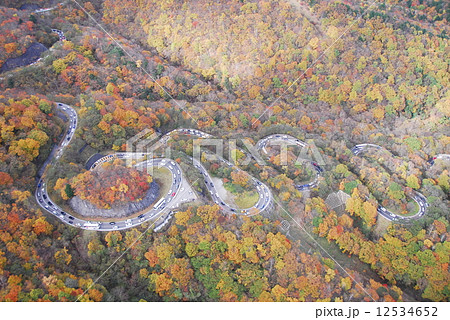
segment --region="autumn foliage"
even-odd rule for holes
[[[126,167],[119,164],[106,165],[94,171],[87,171],[75,177],[71,180],[71,185],[75,192],[75,195],[94,204],[100,208],[110,208],[111,206],[124,204],[129,201],[138,201],[142,199],[149,188],[149,185],[152,181],[152,177],[148,174],[135,169]]]
[[[443,0],[384,1],[369,9],[365,0],[316,1],[272,0],[189,1],[127,0],[88,1],[81,4],[97,21],[101,21],[120,46],[97,28],[81,9],[69,1],[56,10],[41,15],[16,8],[27,1],[5,0],[0,8],[0,66],[9,58],[20,56],[36,40],[50,49],[39,63],[0,74],[0,301],[132,301],[350,301],[374,300],[401,301],[404,288],[410,299],[449,300],[449,163],[438,159],[432,167],[427,161],[436,154],[448,153],[449,95],[448,53],[449,41],[448,13]],[[59,159],[51,162],[44,174],[50,199],[65,208],[69,199],[75,195],[104,208],[143,198],[152,177],[117,163],[88,172],[84,165],[93,154],[125,150],[127,140],[145,129],[162,134],[176,128],[199,128],[220,138],[240,139],[247,136],[253,143],[270,134],[287,133],[316,146],[326,169],[313,189],[300,192],[294,186],[312,181],[316,173],[311,166],[295,163],[297,147],[288,148],[288,167],[269,145],[265,164],[245,163],[245,154],[233,149],[239,169],[227,172],[225,184],[232,184],[237,195],[254,185],[244,171],[268,185],[280,206],[270,212],[247,219],[222,214],[217,205],[184,204],[162,233],[144,232],[150,225],[102,234],[70,227],[40,209],[33,196],[43,163],[69,127],[53,104],[56,100],[72,105],[78,114],[78,126],[71,141]],[[297,240],[297,229],[292,223],[288,239],[278,226],[284,208],[307,229],[330,242],[322,245],[340,249],[350,260],[341,267],[310,246],[311,238]],[[177,137],[167,141],[200,201],[208,201],[202,175],[189,166],[186,155],[192,155],[192,142]],[[427,214],[405,226],[382,218],[376,211],[378,203],[405,216],[417,209],[408,194],[412,189],[421,192],[428,200]],[[351,197],[346,204],[332,210],[324,199],[340,189]],[[363,142],[380,144],[384,150],[355,156],[349,148]],[[379,283],[360,271],[358,266],[369,268],[380,277]],[[64,29],[67,41],[60,41],[50,28]],[[222,165],[214,164],[207,169],[221,177]],[[54,1],[34,0],[43,7]]]

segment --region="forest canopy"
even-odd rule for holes
[[[9,59],[21,56],[32,43],[42,43],[47,49],[36,63],[0,73],[0,301],[269,301],[449,301],[450,164],[444,156],[450,154],[449,10],[445,0],[392,0],[374,4],[357,0],[315,1],[272,0],[216,1],[96,0],[58,3],[50,0],[35,0],[35,4],[52,10],[36,13],[32,7],[19,9],[27,1],[2,1],[0,8],[0,67]],[[248,217],[227,212],[211,198],[204,176],[192,166],[193,136],[174,134],[164,140],[168,150],[156,149],[153,157],[169,157],[176,161],[196,198],[195,202],[180,201],[170,214],[160,215],[165,225],[158,229],[146,221],[133,228],[103,232],[85,230],[68,225],[38,205],[37,185],[45,181],[48,197],[74,215],[67,202],[75,196],[104,209],[142,199],[157,178],[115,161],[91,171],[84,168],[93,155],[127,151],[127,141],[143,132],[160,137],[176,128],[195,128],[228,142],[224,153],[237,159],[230,165],[205,161],[205,168],[234,198],[260,200],[252,176],[269,187],[275,202],[271,209]],[[264,162],[245,156],[263,137],[284,133],[309,145],[302,162],[295,162],[302,150],[296,145],[287,146],[286,163],[274,145],[258,151]],[[57,102],[69,105],[78,114],[75,128],[69,125],[70,115],[55,106]],[[379,146],[355,155],[353,146],[367,143]],[[423,195],[426,205],[425,215],[418,216],[422,209],[413,196]],[[388,219],[379,212],[385,207],[400,220]],[[58,159],[53,155],[68,141]],[[64,138],[73,129],[71,140]]]

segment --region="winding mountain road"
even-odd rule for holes
[[[173,209],[179,206],[180,202],[188,202],[196,199],[189,190],[187,196],[185,188],[181,185],[187,184],[186,189],[190,187],[184,178],[180,166],[174,160],[163,158],[157,158],[149,160],[141,161],[134,165],[138,169],[145,169],[149,167],[166,167],[172,174],[172,182],[169,192],[161,197],[152,207],[137,217],[108,222],[91,221],[73,216],[66,212],[53,201],[49,197],[46,183],[44,178],[39,180],[35,194],[36,199],[41,208],[58,218],[64,223],[76,227],[89,230],[104,231],[122,230],[134,227],[160,216],[166,214],[166,217],[162,223],[155,227],[155,231],[160,230],[170,219],[174,213]],[[216,190],[217,188],[208,172],[198,160],[191,158],[194,165],[205,178],[205,184],[214,202],[227,212],[236,214],[249,216],[257,214],[267,209],[272,204],[272,194],[267,186],[255,178],[251,178],[259,195],[257,203],[253,207],[242,209],[234,208],[221,199]],[[69,127],[55,153],[51,154],[44,165],[43,172],[53,159],[58,160],[61,156],[65,148],[71,141],[77,128],[78,118],[76,112],[71,106],[61,103],[57,103],[57,108],[68,115]],[[116,158],[123,159],[143,160],[149,155],[153,155],[149,152],[120,152],[99,158],[89,169],[94,170],[101,164],[112,160]],[[201,138],[211,138],[211,135],[196,129],[176,129],[164,135],[154,145],[158,147],[167,142],[172,135],[178,133],[195,136]],[[221,158],[228,166],[233,166],[229,161]],[[184,194],[180,196],[180,191]]]
[[[302,148],[310,146],[306,143],[292,136],[285,134],[276,134],[270,135],[265,137],[258,141],[257,145],[257,149],[263,151],[267,155],[268,153],[266,149],[267,145],[271,143],[277,142],[286,143],[292,145],[296,145]],[[305,184],[294,186],[300,191],[306,191],[317,187],[319,179],[323,170],[316,162],[309,160],[303,159],[303,161],[310,164],[314,168],[316,175],[313,181]]]
[[[272,202],[272,194],[269,188],[264,184],[260,181],[252,177],[252,181],[254,186],[258,192],[259,195],[257,203],[253,206],[249,208],[241,209],[235,208],[228,204],[222,199],[217,191],[217,187],[208,172],[200,162],[196,159],[192,158],[195,168],[197,168],[204,177],[205,184],[207,188],[211,195],[213,201],[220,206],[223,210],[227,212],[232,213],[239,215],[243,215],[250,216],[258,214],[263,211],[269,208]],[[233,164],[224,159],[220,159],[229,166],[233,166]]]
[[[181,203],[193,201],[196,197],[187,181],[183,176],[181,168],[175,161],[165,158],[157,158],[146,160],[147,156],[153,156],[153,150],[163,146],[175,134],[182,134],[199,138],[214,138],[209,134],[196,129],[186,129],[182,128],[171,131],[163,135],[148,148],[146,152],[119,152],[105,156],[99,159],[91,166],[90,170],[94,170],[101,164],[115,159],[134,160],[138,162],[133,165],[138,169],[144,169],[148,167],[166,167],[172,174],[172,182],[169,192],[163,196],[150,208],[137,217],[107,222],[91,221],[71,216],[49,198],[45,178],[39,180],[35,194],[36,199],[41,208],[58,218],[65,224],[84,229],[102,231],[122,230],[134,227],[153,219],[165,216],[163,222],[154,228],[156,232],[168,223],[174,213],[174,209]],[[273,204],[273,196],[269,187],[254,177],[250,178],[259,196],[257,202],[252,207],[243,209],[234,207],[221,198],[216,185],[206,169],[198,159],[191,158],[193,166],[197,169],[204,178],[205,185],[211,196],[212,200],[226,213],[244,216],[252,216],[270,208]],[[76,112],[72,107],[62,103],[57,103],[57,108],[68,115],[69,127],[58,147],[52,153],[44,164],[44,170],[52,161],[60,158],[65,148],[71,141],[77,127],[78,119]],[[428,203],[425,197],[417,191],[413,191],[409,196],[417,203],[419,210],[415,215],[406,217],[397,215],[378,204],[377,212],[382,216],[390,221],[419,219],[426,214]],[[292,136],[284,134],[273,134],[265,137],[258,141],[256,148],[267,155],[266,145],[276,142],[281,142],[296,145],[302,148],[308,147],[308,144]],[[316,172],[314,180],[306,184],[295,186],[300,191],[305,191],[317,187],[318,181],[323,170],[317,163],[307,159],[303,161],[312,165]],[[358,144],[351,149],[354,155],[359,155],[371,148],[382,149],[382,147],[374,144]],[[218,160],[222,161],[225,166],[234,167],[232,163],[219,156]],[[450,159],[449,155],[442,154],[432,158]]]
[[[267,209],[272,205],[273,197],[269,187],[254,177],[250,177],[252,182],[259,195],[258,199],[255,205],[251,207],[242,209],[234,207],[226,203],[226,201],[222,199],[217,191],[217,187],[208,172],[199,160],[191,157],[194,166],[204,177],[205,181],[205,185],[211,195],[212,200],[222,208],[226,212],[239,215],[252,216],[258,214]],[[180,129],[176,129],[163,136],[162,140],[167,142],[168,138],[165,138],[177,134],[182,134],[190,136],[195,136],[199,138],[213,138],[214,136],[196,129],[186,129],[182,128]],[[234,165],[224,158],[214,155],[222,162],[229,167],[233,167]],[[244,154],[247,153],[241,149],[238,149]]]
[[[165,167],[172,172],[173,177],[170,191],[162,197],[158,203],[135,218],[119,220],[120,221],[105,222],[91,221],[71,216],[71,215],[58,206],[55,202],[51,200],[47,192],[47,187],[44,181],[40,180],[38,184],[38,188],[35,195],[38,202],[41,207],[48,212],[58,218],[63,222],[72,226],[90,230],[106,231],[121,230],[135,227],[156,217],[166,212],[171,208],[175,198],[172,190],[179,190],[181,183],[181,172],[176,162],[169,159],[156,159],[147,161],[148,165],[161,167]],[[145,163],[138,163],[137,167],[141,166]]]
[[[391,212],[384,207],[379,204],[377,208],[377,212],[387,220],[394,221],[403,220],[403,221],[416,219],[420,218],[426,214],[427,208],[429,205],[425,197],[420,193],[416,191],[412,191],[412,192],[409,196],[416,202],[419,208],[418,212],[411,216],[401,216]],[[375,149],[379,150],[384,149],[380,146],[375,144],[358,144],[351,149],[352,153],[357,156],[371,149]]]
[[[222,199],[217,191],[217,187],[208,172],[198,159],[190,157],[194,166],[204,177],[205,186],[210,193],[212,200],[226,212],[238,215],[243,215],[250,216],[255,215],[269,208],[272,203],[272,194],[269,188],[260,181],[253,177],[251,177],[252,182],[259,195],[257,202],[254,206],[247,208],[236,208],[229,204],[228,205],[224,199]],[[92,164],[91,169],[98,167],[102,163],[110,161],[115,158],[124,159],[132,159],[138,161],[143,158],[154,155],[151,152],[162,146],[175,134],[181,134],[190,136],[194,136],[198,138],[213,138],[212,135],[196,129],[187,129],[183,128],[173,130],[165,134],[156,142],[151,146],[147,148],[146,152],[120,152],[102,157]],[[229,167],[233,167],[233,164],[227,160],[219,156],[219,160]]]
[[[149,166],[166,167],[172,174],[172,182],[170,191],[161,198],[159,202],[150,209],[139,215],[137,218],[125,219],[117,221],[105,222],[91,221],[75,217],[66,212],[53,201],[50,198],[47,191],[47,186],[44,179],[39,180],[35,194],[36,199],[41,208],[58,218],[64,223],[76,227],[84,229],[93,230],[104,231],[121,230],[137,226],[154,218],[164,214],[171,208],[176,206],[175,201],[175,196],[181,187],[181,182],[183,178],[181,169],[177,163],[170,159],[160,158],[139,162],[136,166],[138,169],[142,167]],[[65,147],[69,144],[72,139],[77,126],[78,119],[75,111],[72,107],[58,102],[56,107],[68,115],[69,119],[69,127],[58,148],[54,157],[56,160],[60,157]],[[51,158],[45,166],[51,163]],[[169,211],[168,216],[173,215]]]

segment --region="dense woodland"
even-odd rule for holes
[[[365,1],[230,0],[226,1],[92,0],[66,4],[50,12],[37,14],[18,8],[28,1],[2,1],[0,8],[0,67],[8,58],[20,56],[32,42],[40,42],[49,48],[36,64],[0,74],[0,301],[271,301],[447,301],[450,296],[449,255],[450,163],[437,159],[432,167],[427,161],[438,153],[450,154],[449,28],[448,2],[440,0],[389,0],[368,9]],[[223,181],[231,193],[252,192],[244,171],[270,186],[277,202],[273,211],[247,219],[223,214],[211,202],[202,181],[188,160],[193,151],[192,140],[175,136],[167,144],[202,201],[183,206],[163,233],[145,232],[147,225],[123,231],[103,233],[70,228],[38,208],[34,195],[39,170],[67,128],[63,115],[55,109],[55,100],[75,107],[79,117],[77,132],[62,156],[45,172],[51,197],[63,203],[76,194],[106,209],[111,204],[138,200],[153,177],[115,163],[104,169],[109,178],[99,183],[97,173],[84,170],[86,162],[93,154],[125,150],[126,140],[146,128],[164,132],[181,127],[199,128],[218,137],[236,139],[239,147],[245,149],[239,139],[246,136],[254,144],[261,138],[272,133],[286,133],[313,144],[318,151],[325,170],[316,188],[307,193],[297,191],[293,185],[312,179],[315,171],[307,165],[295,164],[298,147],[289,148],[288,166],[282,165],[276,149],[270,150],[265,165],[244,162],[244,155],[235,149],[237,169],[227,169],[216,163],[208,164],[208,170]],[[417,210],[409,196],[413,189],[423,193],[430,206],[425,217],[404,224],[386,221],[376,213],[378,203],[405,217]],[[341,190],[351,196],[344,206],[332,210],[325,202],[329,194]],[[384,147],[354,157],[350,149],[357,143],[374,143]],[[93,281],[125,251],[123,256],[95,285]],[[313,236],[314,241],[292,222],[291,215]],[[111,40],[87,14],[102,24],[115,39]],[[63,30],[67,40],[61,42],[51,28]],[[279,226],[282,219],[292,223],[289,234]],[[42,8],[53,6],[57,1],[36,1]],[[339,263],[335,262],[313,242],[318,241]],[[141,235],[139,242],[127,249]]]

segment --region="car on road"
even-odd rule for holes
[[[110,225],[115,225],[117,223],[113,222],[109,222]]]
[[[47,198],[46,194],[43,194],[43,198],[46,199],[47,199]]]
[[[67,217],[71,220],[74,220],[74,217],[70,216]]]
[[[176,193],[174,191],[171,195],[172,197],[175,196]]]

